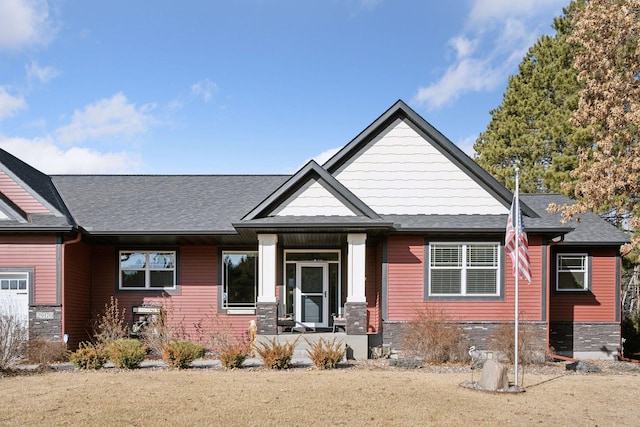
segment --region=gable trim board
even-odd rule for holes
[[[282,255],[288,249],[340,249],[340,284],[348,291],[347,235],[354,233],[366,234],[365,256],[356,267],[366,273],[364,302],[350,306],[359,329],[347,325],[347,337],[368,332],[391,344],[418,309],[440,306],[475,332],[494,328],[509,317],[513,299],[510,261],[504,254],[504,232],[513,194],[402,101],[398,101],[322,166],[311,160],[292,175],[182,175],[178,176],[100,175],[46,176],[0,149],[0,170],[12,173],[19,185],[29,187],[35,199],[45,201],[60,214],[22,212],[13,200],[0,194],[0,210],[13,219],[0,221],[0,268],[7,265],[10,250],[20,243],[20,236],[36,231],[56,240],[57,285],[38,303],[61,304],[99,309],[115,294],[125,305],[160,298],[161,292],[117,289],[118,249],[147,250],[172,248],[180,252],[176,262],[178,289],[168,295],[191,320],[213,308],[228,320],[236,332],[243,333],[249,320],[276,323],[277,305],[286,303]],[[580,223],[561,224],[559,215],[545,212],[550,201],[562,204],[570,200],[560,195],[521,195],[521,206],[533,253],[532,259],[538,279],[524,291],[535,325],[549,332],[550,323],[567,320],[554,317],[569,296],[560,301],[550,290],[555,282],[550,272],[554,267],[554,251],[564,247],[580,246],[600,251],[602,270],[594,299],[610,301],[619,298],[620,266],[606,257],[629,237],[593,214],[586,214]],[[500,251],[498,296],[429,296],[428,242],[470,243],[479,240],[496,243]],[[252,309],[233,314],[221,309],[223,276],[220,258],[224,250],[258,250],[259,234],[270,234],[277,238],[275,265],[275,303],[261,301],[259,317]],[[83,265],[65,252],[63,236],[70,237],[75,229],[81,234]],[[619,323],[620,313],[603,313],[594,305],[581,319]],[[67,316],[62,319],[82,320],[83,315]],[[73,285],[83,286],[82,291],[73,292]],[[69,266],[73,278],[62,273]],[[151,190],[163,187],[162,195]]]

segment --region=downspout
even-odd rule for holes
[[[569,360],[569,358],[565,358],[557,355],[551,352],[550,347],[550,316],[551,302],[550,304],[552,290],[550,285],[553,283],[553,279],[551,276],[551,272],[553,271],[552,262],[552,253],[551,248],[563,242],[565,236],[561,235],[558,241],[551,240],[547,242],[548,246],[547,257],[547,264],[548,268],[547,275],[548,279],[547,282],[549,287],[547,292],[546,299],[546,305],[547,309],[546,318],[546,336],[547,354],[554,358],[562,360]]]
[[[61,303],[62,307],[61,314],[61,327],[63,340],[66,332],[65,329],[66,324],[65,319],[66,308],[64,303],[65,297],[65,285],[66,277],[65,279],[66,261],[66,247],[69,245],[75,244],[80,242],[82,238],[82,235],[78,230],[77,235],[74,239],[62,243],[62,251],[61,258],[62,256],[61,269]]]

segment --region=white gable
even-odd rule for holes
[[[316,180],[299,192],[272,213],[276,216],[355,216],[355,213],[318,182]]]
[[[384,132],[369,144],[364,150],[342,166],[334,174],[335,178],[378,214],[507,214],[508,210],[486,190],[439,151],[428,141],[402,120],[398,119]]]

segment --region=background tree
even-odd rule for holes
[[[591,134],[585,129],[572,125],[569,119],[578,106],[580,85],[577,79],[577,72],[573,65],[574,48],[566,41],[571,32],[571,18],[584,4],[583,0],[573,2],[563,10],[563,15],[554,19],[553,27],[557,33],[553,36],[542,36],[530,49],[519,66],[518,74],[511,76],[501,106],[491,111],[492,118],[486,131],[481,134],[474,146],[476,153],[476,162],[509,188],[514,189],[514,169],[516,165],[520,168],[521,174],[520,184],[522,192],[559,192],[571,194],[575,179],[569,172],[578,166],[577,154],[580,148],[591,145]]]
[[[592,148],[581,150],[578,166],[572,175],[578,181],[574,189],[579,203],[562,208],[563,217],[569,218],[588,209],[603,214],[613,216],[618,223],[636,232],[631,244],[626,246],[623,251],[640,248],[640,239],[637,234],[640,224],[639,188],[640,184],[640,148],[638,144],[638,135],[640,120],[640,0],[590,0],[583,9],[576,12],[572,24],[572,33],[568,40],[578,46],[575,53],[575,65],[581,85],[579,105],[572,117],[572,122],[577,126],[590,127],[594,143]]]

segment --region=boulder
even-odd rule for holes
[[[509,388],[509,383],[507,373],[507,367],[494,359],[487,359],[484,364],[480,378],[478,382],[478,388],[491,391],[506,390]]]

